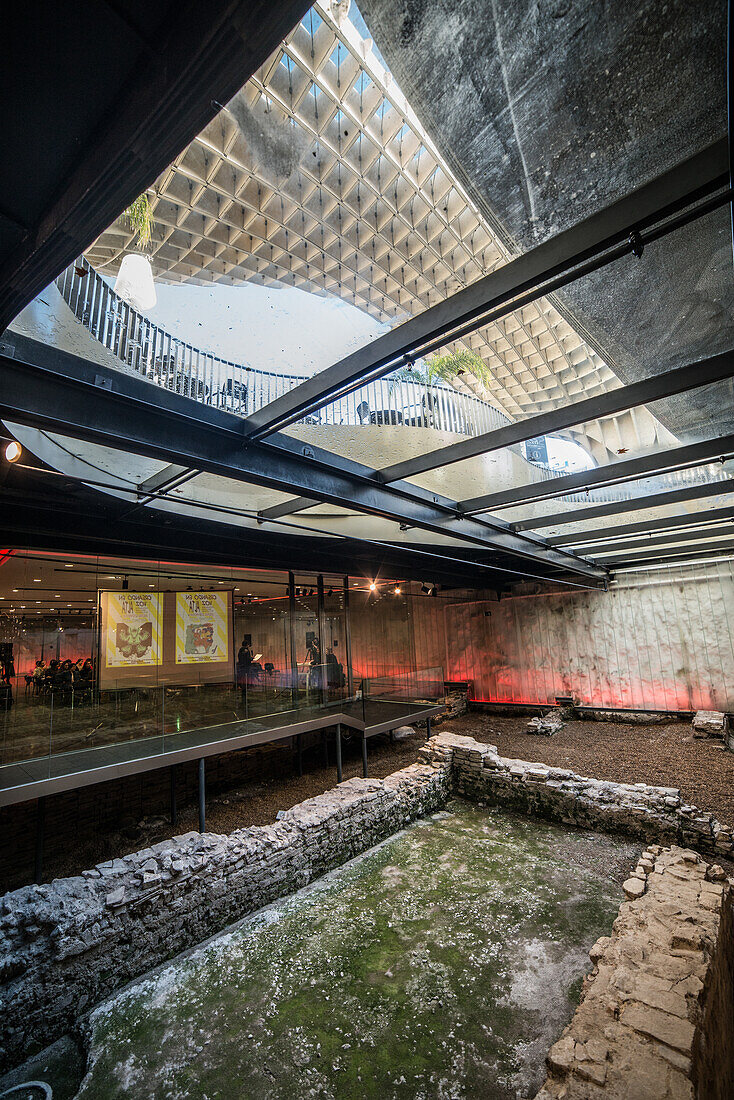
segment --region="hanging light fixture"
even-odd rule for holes
[[[132,253],[124,256],[114,286],[115,293],[134,309],[141,311],[151,310],[157,303],[157,297],[150,258],[142,253]]]

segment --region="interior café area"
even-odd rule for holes
[[[0,562],[0,720],[2,727],[0,766],[48,762],[79,759],[79,770],[93,766],[97,749],[137,743],[140,752],[170,752],[204,729],[209,737],[292,723],[351,702],[361,714],[368,700],[437,696],[443,688],[443,669],[418,669],[415,650],[410,587],[393,578],[367,578],[202,566],[192,564],[18,550],[4,552]]]

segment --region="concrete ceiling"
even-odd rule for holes
[[[253,77],[158,178],[151,196],[154,218],[151,251],[156,277],[169,281],[284,284],[342,297],[380,319],[396,323],[423,310],[503,264],[517,251],[517,242],[491,208],[463,185],[473,180],[454,155],[453,141],[464,157],[467,128],[459,96],[454,114],[421,115],[398,85],[411,88],[422,105],[421,87],[401,71],[397,82],[348,18],[348,5],[318,1]],[[486,388],[469,374],[455,380],[458,389],[469,387],[516,420],[616,386],[621,376],[572,317],[562,316],[553,301],[546,298],[481,328],[461,342],[482,356],[492,377]],[[636,450],[672,443],[670,436],[645,409],[568,430],[599,461],[606,461],[622,446]],[[121,217],[86,250],[91,264],[106,273],[115,273],[125,252],[136,247],[133,230]],[[440,102],[447,75],[435,51],[429,66],[423,38],[402,58],[418,80],[422,72],[441,72]],[[453,26],[447,12],[437,3],[429,26]],[[553,230],[555,217],[539,211],[545,232]],[[459,87],[466,76],[458,71],[449,78]],[[505,152],[499,163],[513,174]],[[443,142],[445,127],[452,133],[449,143]]]
[[[726,133],[726,2],[690,0],[614,0],[489,0],[485,6],[454,0],[362,0],[361,10],[379,48],[439,150],[482,213],[513,249],[524,251],[664,171]],[[645,250],[642,259],[628,258],[572,285],[554,299],[558,308],[624,383],[734,347],[734,288],[729,210],[723,209]],[[734,394],[729,383],[655,405],[654,415],[681,440],[705,422],[730,432],[734,423]]]

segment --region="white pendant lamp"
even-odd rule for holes
[[[124,256],[115,282],[114,291],[134,309],[141,311],[151,310],[156,304],[157,298],[150,259],[141,253],[132,253]]]

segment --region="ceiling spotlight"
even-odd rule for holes
[[[18,442],[13,440],[6,445],[5,452],[5,457],[8,462],[13,463],[17,462],[20,458],[22,454],[22,447]]]
[[[398,584],[394,589],[394,594],[396,595],[400,595],[401,593],[401,588]]]
[[[374,582],[371,582],[369,586],[369,591],[374,592],[375,591],[377,586]]]

